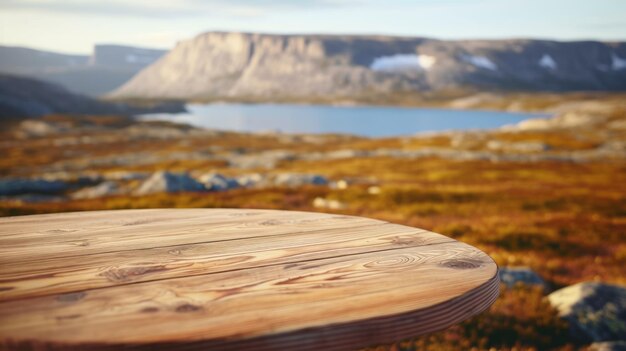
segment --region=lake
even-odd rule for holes
[[[188,113],[170,114],[150,114],[138,116],[143,120],[164,120],[181,123],[187,123],[193,126],[230,131],[247,132],[279,131],[286,133],[338,133],[377,137],[408,135],[417,133],[450,130],[488,129],[516,123],[529,118],[543,116],[534,114],[484,111],[368,106],[287,105],[281,104],[220,104],[187,104]]]

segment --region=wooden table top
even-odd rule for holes
[[[432,232],[372,219],[334,214],[265,210],[213,209],[152,209],[66,213],[0,218],[0,349],[97,349],[268,350],[347,350],[396,341],[445,328],[487,309],[498,296],[497,266],[486,254],[471,246]]]

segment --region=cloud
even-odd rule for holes
[[[270,11],[294,10],[343,6],[355,3],[359,0],[109,0],[105,1],[99,0],[0,0],[0,10],[22,10],[74,14],[105,15],[141,17],[173,17],[220,15],[227,15],[241,17],[260,16]]]

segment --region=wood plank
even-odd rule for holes
[[[473,247],[457,242],[451,242],[307,261],[299,263],[252,268],[205,275],[140,283],[54,296],[47,296],[0,303],[0,335],[7,346],[65,344],[84,349],[115,347],[155,347],[185,341],[198,341],[186,345],[185,349],[204,349],[208,346],[222,345],[216,349],[235,349],[256,338],[259,349],[285,349],[293,346],[295,335],[309,341],[317,339],[316,346],[328,344],[328,336],[337,337],[331,340],[351,345],[361,342],[361,346],[382,340],[376,333],[368,334],[374,325],[389,331],[394,325],[402,328],[393,337],[409,337],[434,328],[441,328],[486,308],[493,300],[497,286],[497,267],[489,257]],[[343,332],[334,335],[331,326]]]
[[[64,257],[82,256],[100,253],[143,249],[188,244],[268,236],[329,229],[345,228],[385,222],[366,218],[318,213],[265,210],[248,210],[242,211],[197,209],[193,210],[130,210],[118,214],[114,211],[82,212],[59,214],[58,217],[47,215],[25,216],[26,218],[0,218],[0,261],[0,265],[19,260],[23,262]],[[158,232],[158,240],[154,237]]]
[[[399,248],[434,244],[454,241],[442,235],[401,225],[382,223],[357,227],[325,230],[267,237],[257,237],[238,240],[176,246],[106,253],[90,255],[87,259],[68,257],[45,259],[30,262],[26,266],[21,260],[0,265],[0,301],[52,294],[68,293],[74,291],[140,282],[221,272],[238,269],[297,262]],[[213,235],[209,229],[207,235]]]
[[[435,233],[365,218],[316,213],[263,210],[205,209],[179,210],[154,210],[108,211],[30,216],[0,219],[0,349],[158,350],[241,350],[345,350],[414,336],[443,328],[484,310],[493,302],[498,292],[497,266],[487,255],[472,247]]]

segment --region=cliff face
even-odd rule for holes
[[[116,45],[95,45],[94,50],[89,59],[89,65],[92,66],[115,67],[120,69],[125,68],[137,71],[156,61],[166,53],[166,50],[140,48],[128,46]]]
[[[156,98],[189,99],[250,98],[274,100],[294,98],[356,97],[361,95],[463,88],[531,91],[626,90],[626,43],[580,42],[564,42],[528,40],[470,41],[446,41],[418,38],[370,36],[275,35],[211,32],[180,43],[161,59],[143,70],[127,83],[109,95],[115,98]]]

